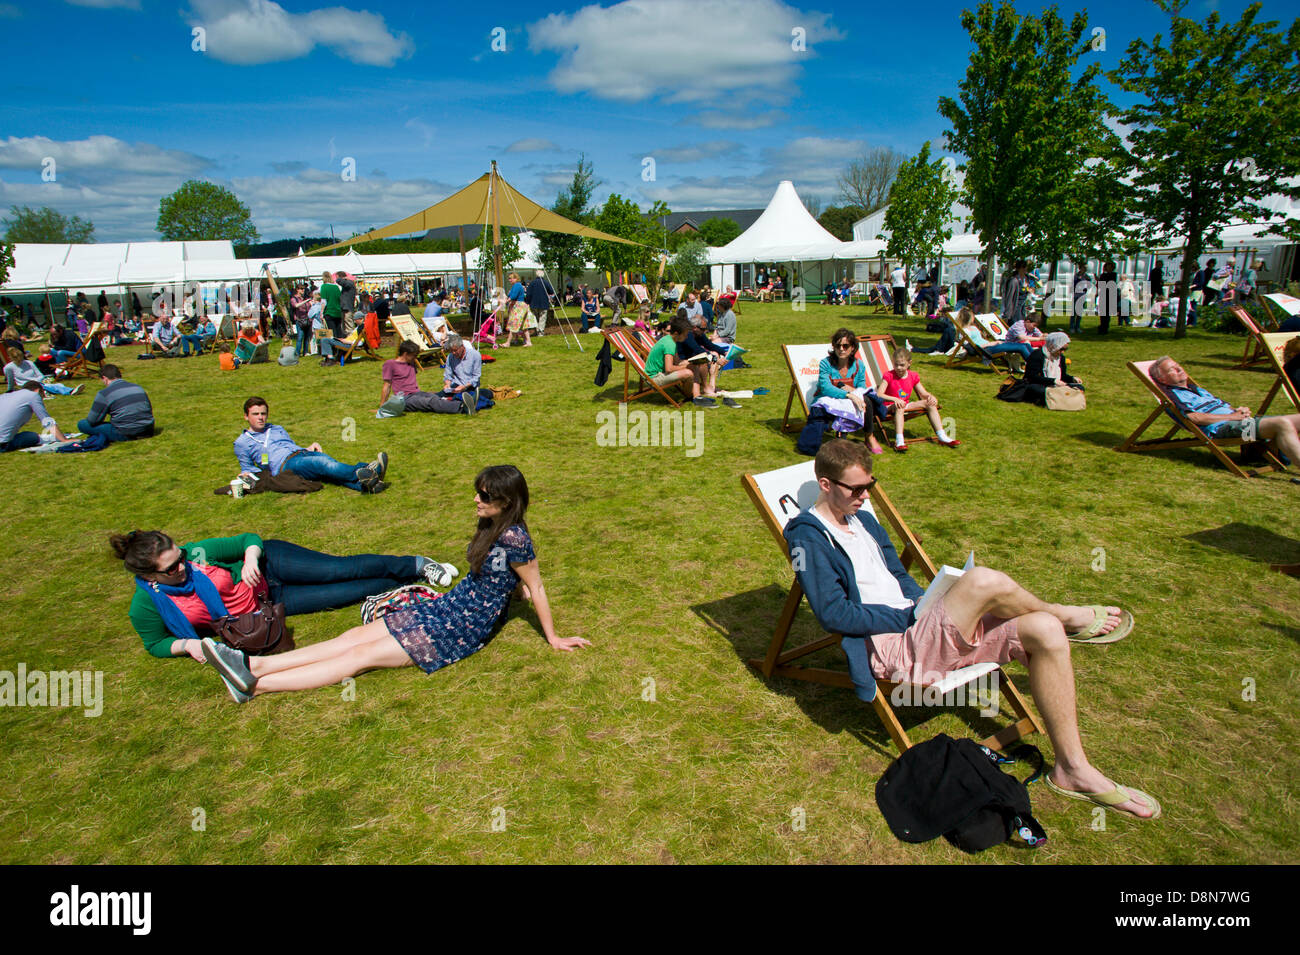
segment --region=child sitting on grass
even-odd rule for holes
[[[219,366],[222,371],[231,370],[236,370],[241,362],[233,355],[231,347],[228,343],[222,342],[218,348]]]
[[[894,449],[898,452],[907,452],[907,447],[904,435],[904,420],[908,411],[925,411],[940,444],[946,447],[956,447],[961,443],[946,436],[938,412],[938,400],[920,384],[919,375],[910,368],[911,353],[905,348],[896,348],[892,355],[894,367],[886,371],[882,377],[882,395],[891,406],[895,425],[896,437]]]

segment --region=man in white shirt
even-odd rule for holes
[[[906,271],[901,262],[890,274],[893,299],[893,314],[900,315],[906,314],[907,279]]]
[[[886,531],[863,506],[875,482],[871,475],[871,461],[864,444],[838,439],[823,444],[813,465],[821,494],[812,508],[793,517],[784,530],[797,576],[818,621],[827,631],[840,634],[858,696],[870,702],[878,691],[876,679],[927,684],[926,674],[947,673],[978,663],[1018,660],[1027,666],[1032,690],[1058,761],[1046,778],[1049,788],[1061,795],[1093,802],[1139,818],[1159,817],[1160,803],[1142,791],[1114,784],[1088,762],[1079,734],[1069,642],[1113,643],[1132,630],[1132,616],[1116,608],[1061,605],[1042,601],[1004,574],[982,566],[969,569],[917,617],[915,606],[923,592],[902,565]]]

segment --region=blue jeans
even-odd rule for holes
[[[189,356],[191,349],[191,345],[196,354],[202,352],[202,340],[198,335],[192,334],[180,335],[180,339],[182,346],[184,355]]]
[[[419,579],[416,557],[367,554],[348,556],[332,556],[281,540],[264,540],[261,564],[274,602],[284,602],[287,615],[305,614],[347,606]]]
[[[87,434],[99,435],[105,438],[110,442],[118,442],[130,440],[127,436],[123,434],[114,427],[111,422],[104,422],[93,426],[89,424],[88,419],[82,419],[77,426],[78,430]]]
[[[582,314],[582,332],[588,332],[589,325],[594,325],[597,329],[601,328],[602,320],[599,315],[591,316],[584,312]]]
[[[42,386],[45,391],[53,394],[66,396],[71,394],[73,389],[65,385],[54,383],[47,383]]]
[[[352,465],[343,464],[322,452],[308,452],[304,451],[296,454],[285,462],[283,470],[288,470],[307,480],[319,481],[341,485],[356,491],[362,491],[361,486],[355,476],[356,469],[368,466],[367,461]]]
[[[296,328],[296,338],[295,351],[299,358],[307,354],[307,346],[308,336],[310,333],[310,329],[299,324]]]
[[[67,361],[75,356],[77,352],[59,349],[52,349],[52,353],[56,361],[62,363]]]
[[[998,354],[1012,352],[1020,354],[1026,360],[1028,360],[1032,352],[1031,346],[1025,343],[1015,342],[1005,342],[988,346],[984,346],[983,350],[990,354]]]
[[[40,434],[33,431],[23,431],[16,434],[6,443],[0,444],[0,453],[20,450],[25,448],[38,446],[41,442]]]

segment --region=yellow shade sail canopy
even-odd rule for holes
[[[544,208],[515,189],[499,175],[488,172],[458,192],[423,210],[391,224],[325,247],[312,250],[309,254],[320,254],[358,243],[450,226],[491,225],[495,205],[500,227],[567,233],[587,238],[637,245],[641,244],[581,225]],[[491,192],[494,178],[497,191],[495,204]]]

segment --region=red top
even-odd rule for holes
[[[910,401],[913,392],[919,381],[919,374],[914,371],[909,371],[906,376],[900,377],[896,369],[890,369],[883,375],[884,394],[890,397],[898,398],[905,402]]]
[[[268,592],[265,577],[260,578],[256,590],[250,588],[241,580],[237,582],[233,581],[230,572],[220,567],[194,563],[194,569],[205,574],[216,587],[222,602],[231,615],[253,612],[258,609],[256,594]],[[197,594],[179,595],[170,597],[192,625],[210,629],[212,621],[206,606]]]

